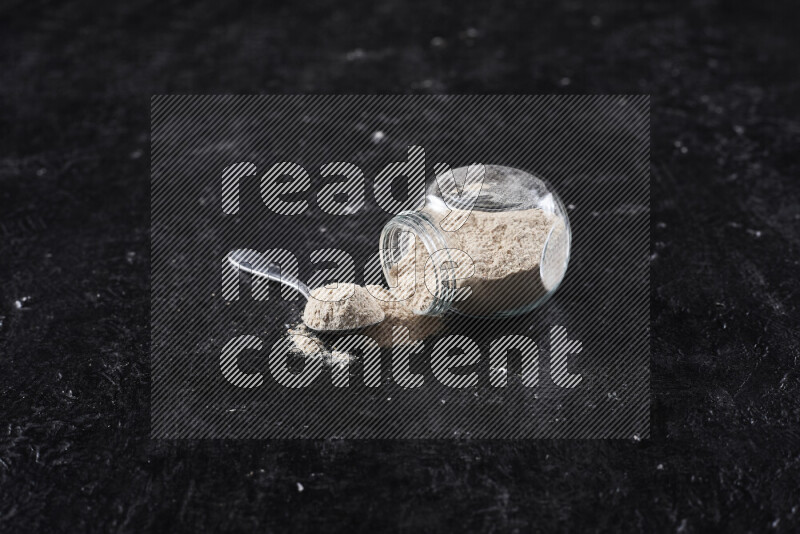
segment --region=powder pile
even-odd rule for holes
[[[303,322],[310,328],[317,330],[344,330],[361,328],[382,321],[384,317],[384,313],[381,307],[364,287],[349,283],[341,283],[333,287],[324,286],[312,290],[311,295],[306,304],[303,315]]]
[[[441,317],[434,316],[416,315],[406,301],[397,300],[400,296],[396,290],[392,291],[376,285],[366,286],[370,294],[374,296],[384,312],[385,318],[382,322],[365,330],[364,334],[375,339],[380,347],[398,346],[408,342],[414,342],[418,340],[422,340],[435,333],[441,328]],[[397,340],[393,340],[392,333],[394,327],[406,328],[410,336]]]
[[[343,366],[349,364],[352,356],[345,352],[334,350],[329,350],[315,332],[311,330],[301,323],[288,329],[288,334],[291,335],[296,350],[306,356],[313,356],[322,358],[324,363],[331,366]]]
[[[374,339],[380,347],[400,346],[422,340],[435,333],[441,328],[442,320],[438,317],[432,316],[416,315],[406,302],[398,301],[398,295],[391,291],[376,285],[370,285],[366,288],[355,286],[365,290],[366,294],[382,311],[384,319],[377,324],[366,328],[357,333]],[[340,363],[348,361],[349,354],[337,351],[330,351],[316,333],[302,323],[289,329],[288,333],[293,336],[294,344],[299,351],[306,355],[318,354],[324,358],[327,363]],[[397,339],[393,339],[393,330],[396,326],[408,330],[408,335]]]

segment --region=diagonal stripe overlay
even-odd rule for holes
[[[185,96],[154,96],[151,101],[151,326],[152,344],[151,435],[156,438],[490,438],[647,439],[650,430],[649,231],[649,97],[638,95],[521,96],[517,95],[434,96],[392,95]],[[255,262],[267,257],[286,273],[316,285],[330,279],[373,284],[380,231],[398,210],[413,208],[419,184],[376,184],[388,164],[422,165],[429,181],[438,162],[453,168],[479,163],[521,168],[548,181],[566,204],[572,230],[572,251],[565,279],[553,297],[531,313],[498,321],[447,315],[438,334],[394,348],[382,348],[368,338],[350,336],[333,343],[352,358],[304,358],[288,351],[287,327],[298,323],[305,300],[290,290],[234,270],[225,259],[231,251],[243,251]]]

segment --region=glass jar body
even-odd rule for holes
[[[567,213],[560,199],[546,182],[524,171],[495,165],[475,165],[441,172],[427,184],[424,202],[418,209],[398,214],[384,226],[381,236],[381,263],[385,276],[417,314],[439,315],[447,312],[478,317],[505,317],[527,312],[539,306],[553,294],[565,275],[570,254],[571,232]]]

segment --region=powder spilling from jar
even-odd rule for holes
[[[442,325],[442,320],[439,316],[416,315],[407,302],[398,299],[400,295],[395,291],[389,290],[380,286],[372,285],[367,287],[370,294],[374,296],[384,312],[385,320],[365,330],[364,334],[376,340],[380,347],[391,347],[422,340],[438,332]],[[400,327],[408,330],[408,335],[397,339],[393,339],[393,329]]]
[[[442,231],[448,249],[458,251],[449,253],[450,260],[456,264],[451,276],[456,279],[455,287],[458,291],[452,310],[474,316],[486,316],[507,310],[515,310],[536,301],[552,288],[553,279],[560,280],[565,257],[551,259],[552,269],[560,269],[557,276],[542,276],[541,267],[544,247],[552,233],[564,237],[564,223],[557,216],[539,209],[501,212],[473,211],[469,214],[455,210],[451,216],[464,221],[458,229],[450,232]],[[425,263],[429,256],[427,249],[420,239],[416,238],[415,243],[389,271],[390,278],[397,280],[398,292],[408,298],[408,305],[415,310],[424,310],[430,307],[439,284],[433,262]],[[433,219],[437,227],[441,227],[441,219]],[[469,295],[463,288],[470,288]]]
[[[460,251],[472,261],[467,261],[458,253],[448,253],[450,260],[456,263],[452,276],[456,279],[456,300],[451,307],[455,311],[475,316],[486,316],[522,308],[544,296],[562,277],[565,255],[542,255],[547,242],[567,239],[563,220],[538,208],[518,211],[490,211],[454,212],[454,216],[465,221],[459,228],[449,232],[442,230],[448,249]],[[354,329],[372,325],[358,333],[373,338],[382,348],[424,339],[440,330],[443,321],[438,316],[413,313],[429,309],[443,277],[432,266],[428,249],[418,237],[414,242],[399,261],[389,269],[388,278],[396,284],[390,290],[377,286],[364,287],[352,284],[340,284],[335,288],[316,288],[312,293],[303,315],[304,324],[315,330],[333,330]],[[298,349],[306,354],[315,353],[332,354],[314,334],[307,329],[294,338]],[[407,328],[409,335],[394,339],[392,330],[397,327]],[[440,228],[442,220],[434,220]]]

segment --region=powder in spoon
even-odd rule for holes
[[[369,337],[376,341],[379,347],[394,347],[423,340],[440,330],[442,323],[441,317],[420,315],[415,314],[406,301],[398,300],[400,293],[396,290],[389,290],[377,285],[371,285],[366,287],[367,297],[380,307],[384,315],[383,320],[378,323],[364,329],[360,334]],[[293,340],[296,347],[300,352],[308,356],[315,355],[321,355],[325,361],[332,364],[344,361],[350,356],[346,353],[329,350],[318,336],[305,325],[301,324],[289,329],[288,333],[293,336]],[[408,330],[408,335],[396,338],[394,328],[401,328]],[[355,286],[354,292],[365,289],[360,286]],[[336,308],[334,314],[343,310]]]
[[[303,321],[309,328],[322,331],[356,329],[374,324],[384,319],[384,311],[378,303],[364,287],[350,283],[340,283],[335,286],[322,286],[311,291],[311,295],[306,304],[303,315]]]

